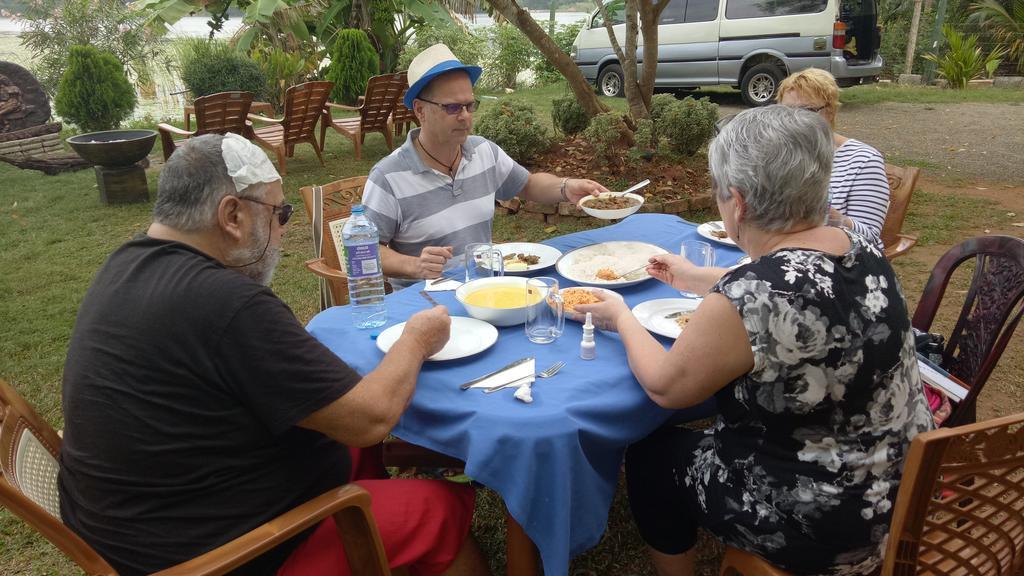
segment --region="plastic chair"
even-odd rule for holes
[[[904,254],[916,245],[917,237],[901,233],[911,197],[920,174],[920,169],[915,167],[906,167],[886,164],[885,169],[890,189],[890,198],[889,205],[880,235],[883,244],[885,256],[890,260]]]
[[[896,502],[882,573],[895,576],[926,574],[957,576],[1010,576],[1024,573],[1024,413],[975,424],[936,430],[918,435],[912,442]]]
[[[881,572],[884,576],[942,575],[947,576],[1010,576],[1024,573],[1024,413],[993,420],[954,428],[944,428],[920,434],[912,440],[895,505]],[[728,546],[719,575],[785,576],[789,574],[751,553]]]
[[[57,434],[10,385],[0,379],[0,504],[30,525],[71,559],[87,574],[109,576],[118,574],[107,561],[61,521],[57,480],[61,439]],[[371,511],[369,494],[353,483],[327,492],[254,529],[249,532],[202,555],[156,573],[161,576],[212,575],[227,573],[316,524],[329,515],[333,515],[344,544],[352,575],[390,576],[382,543]]]
[[[401,135],[403,131],[409,131],[413,123],[419,126],[420,122],[411,109],[407,108],[404,104],[404,98],[408,89],[407,72],[401,72],[404,87],[398,99],[391,117],[391,122],[394,127],[394,135],[397,137]]]
[[[315,81],[289,87],[285,94],[284,116],[280,120],[251,114],[247,117],[254,122],[270,123],[273,125],[254,129],[252,134],[255,142],[276,153],[280,175],[287,175],[286,158],[294,156],[294,146],[299,143],[308,143],[312,146],[321,164],[324,165],[321,149],[316,142],[315,133],[316,124],[321,118],[324,106],[333,87],[333,82]]]
[[[197,130],[193,131],[184,130],[169,124],[162,123],[158,124],[165,162],[179,145],[174,136],[190,137],[213,133],[222,134],[230,132],[246,136],[250,130],[246,120],[255,95],[251,92],[231,91],[207,95],[196,99],[193,104],[195,110]]]
[[[321,137],[320,146],[322,151],[325,144],[327,127],[333,127],[337,132],[350,139],[353,143],[356,159],[360,161],[362,145],[368,132],[378,132],[383,135],[389,149],[393,149],[393,142],[391,116],[398,103],[398,99],[406,88],[407,82],[402,73],[373,76],[368,81],[365,94],[357,107],[327,102],[323,112],[323,120],[321,124]],[[330,108],[351,111],[359,111],[359,117],[332,118]]]
[[[1024,239],[1008,236],[987,236],[967,240],[953,247],[943,255],[934,267],[912,318],[912,326],[924,332],[930,331],[952,275],[964,263],[971,262],[974,267],[969,288],[953,329],[946,336],[942,367],[965,384],[969,390],[967,397],[956,405],[943,426],[955,426],[975,421],[976,400],[1012,336],[1024,312]]]

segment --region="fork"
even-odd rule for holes
[[[434,306],[439,306],[439,303],[424,290],[420,290],[419,294]]]
[[[537,377],[542,378],[548,378],[553,376],[561,370],[566,364],[564,361],[558,361],[548,368],[536,374]],[[528,379],[530,377],[528,376],[510,382],[498,385],[485,389],[484,392],[488,394],[506,388],[520,385],[523,381]]]

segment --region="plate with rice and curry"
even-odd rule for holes
[[[594,304],[604,300],[614,299],[623,300],[623,297],[614,291],[596,287],[588,287],[579,286],[575,287],[569,287],[561,289],[559,293],[563,301],[565,315],[569,317],[577,312],[575,307],[581,305]]]

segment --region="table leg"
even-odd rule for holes
[[[518,522],[514,518],[506,509],[506,525],[507,529],[506,542],[507,572],[508,576],[539,576],[539,556],[537,548]]]

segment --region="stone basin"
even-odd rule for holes
[[[112,130],[82,134],[67,138],[67,143],[84,159],[97,165],[108,167],[119,167],[130,166],[147,157],[154,145],[158,132],[151,130]]]

